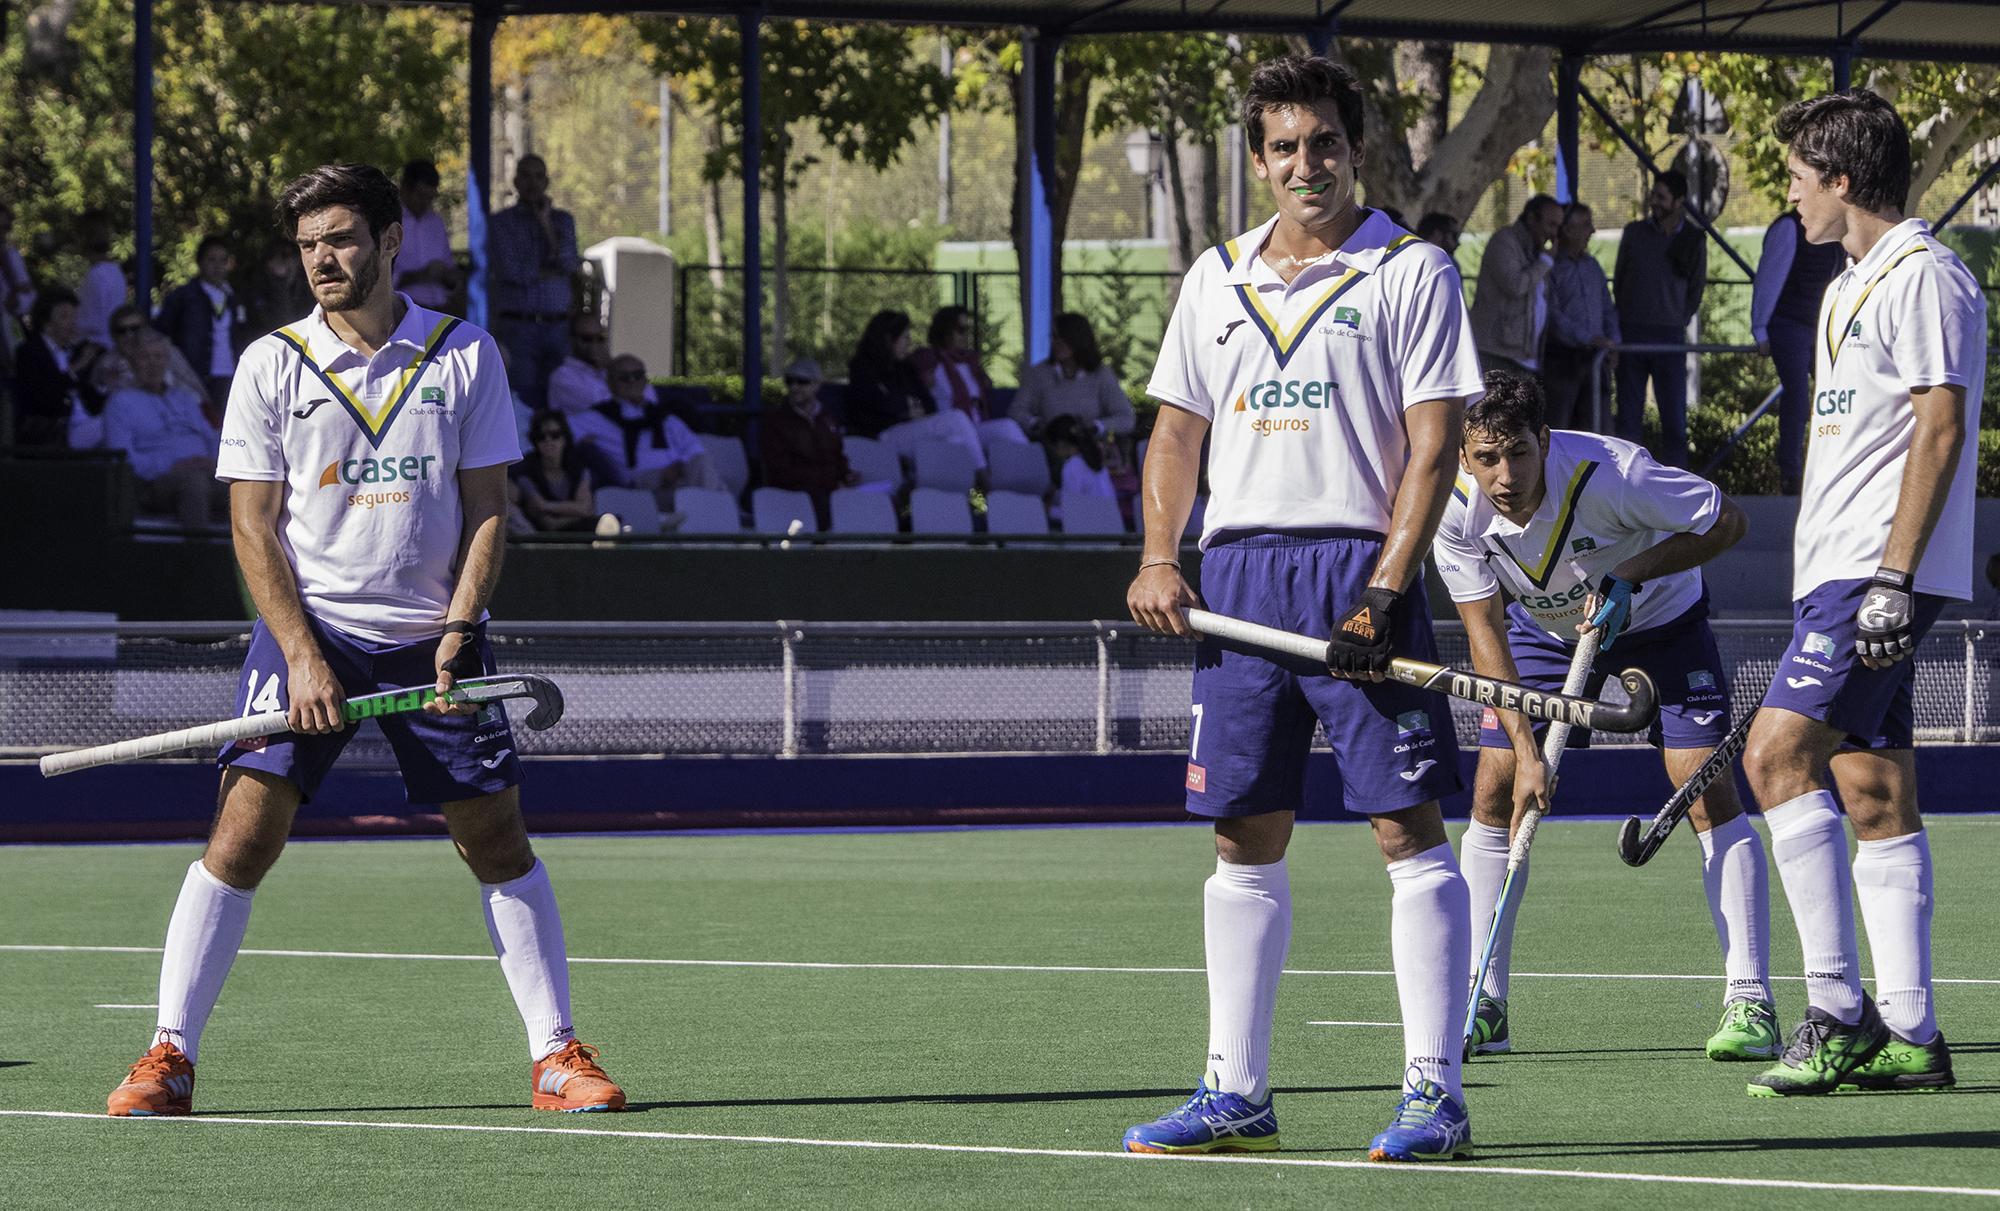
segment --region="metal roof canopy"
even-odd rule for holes
[[[473,263],[470,319],[486,322],[486,219],[491,190],[491,43],[500,20],[509,16],[588,13],[698,15],[734,18],[743,32],[744,124],[761,127],[759,22],[778,19],[1024,28],[1027,223],[1029,254],[1024,265],[1024,349],[1031,363],[1046,355],[1053,310],[1054,238],[1046,189],[1053,178],[1055,62],[1065,37],[1138,32],[1205,31],[1303,34],[1320,51],[1335,37],[1539,45],[1558,49],[1558,198],[1573,197],[1577,157],[1580,67],[1589,56],[1680,50],[1735,51],[1831,59],[1836,89],[1848,87],[1853,58],[2000,63],[2000,3],[1995,0],[1512,0],[1503,7],[1492,0],[412,0],[425,6],[470,10],[468,236]],[[139,298],[149,296],[152,213],[152,0],[136,0],[134,22],[134,176]],[[759,241],[746,240],[743,325],[745,404],[755,407],[763,371]],[[743,230],[762,227],[757,140],[746,140]],[[1993,177],[1998,161],[1976,181],[1974,189]]]

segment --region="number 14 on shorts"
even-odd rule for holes
[[[286,709],[279,699],[279,674],[273,673],[263,680],[260,690],[259,685],[260,671],[253,668],[248,671],[246,681],[246,699],[241,714],[245,716],[283,711]]]

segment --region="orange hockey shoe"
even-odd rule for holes
[[[570,1112],[622,1111],[626,1101],[624,1092],[597,1063],[598,1049],[572,1040],[562,1048],[534,1064],[531,1071],[533,1109]]]
[[[116,1117],[178,1116],[191,1114],[194,1066],[173,1043],[162,1042],[151,1048],[132,1066],[126,1078],[107,1098],[107,1114]]]

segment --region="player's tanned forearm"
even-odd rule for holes
[[[1725,496],[1716,522],[1704,533],[1679,533],[1633,556],[1613,569],[1612,574],[1635,583],[1645,582],[1700,566],[1739,542],[1747,532],[1747,518],[1739,506]]]
[[[1209,424],[1205,419],[1173,406],[1160,407],[1147,450],[1147,464],[1142,470],[1142,501],[1145,517],[1145,536],[1142,561],[1178,560],[1181,537],[1189,519],[1198,487],[1202,443]]]
[[[1911,392],[1916,424],[1899,491],[1898,505],[1880,565],[1914,575],[1943,508],[1966,439],[1963,387],[1945,384]]]
[[[459,479],[463,524],[457,562],[458,570],[447,619],[476,622],[485,611],[499,579],[505,549],[506,467],[502,465],[460,472]]]
[[[1458,602],[1457,608],[1464,625],[1474,671],[1480,675],[1512,682],[1521,680],[1505,636],[1507,623],[1501,596],[1497,593],[1478,601]],[[1497,719],[1517,752],[1536,750],[1531,724],[1525,716],[1513,711],[1496,711]]]
[[[279,542],[277,524],[285,489],[283,482],[235,481],[229,489],[233,548],[245,583],[260,616],[279,645],[290,668],[297,670],[324,659],[308,625],[294,574]]]
[[[1397,493],[1388,534],[1369,586],[1387,588],[1399,593],[1406,591],[1429,547],[1447,504],[1457,469],[1457,454],[1462,442],[1464,400],[1444,399],[1417,404],[1403,412],[1409,443],[1409,461]]]

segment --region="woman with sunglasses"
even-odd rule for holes
[[[598,518],[594,506],[592,477],[574,440],[567,419],[562,413],[545,409],[535,413],[528,428],[534,446],[525,459],[514,467],[522,511],[539,531],[589,530]]]

